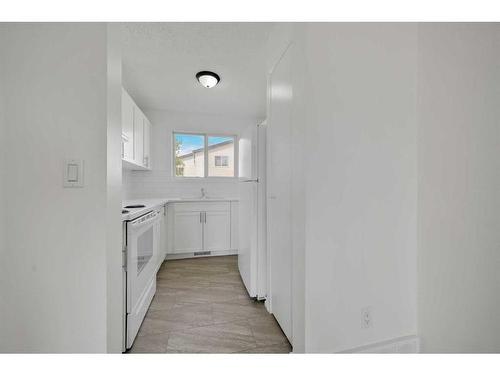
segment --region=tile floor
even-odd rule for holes
[[[224,256],[168,261],[163,264],[157,276],[157,291],[130,353],[290,353],[291,346],[272,315],[267,312],[262,302],[257,302],[249,298],[238,271],[236,256]]]

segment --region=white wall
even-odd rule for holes
[[[207,195],[212,196],[233,198],[238,196],[238,185],[235,179],[226,180],[222,179],[203,179],[199,181],[187,180],[183,181],[172,178],[172,131],[200,132],[230,134],[239,135],[243,129],[251,125],[257,125],[262,119],[242,117],[244,118],[188,113],[153,110],[144,109],[144,112],[152,124],[152,135],[151,139],[152,155],[152,171],[124,171],[124,199],[163,197],[188,197],[199,196],[201,187],[205,188]]]
[[[419,86],[418,181],[419,197],[418,201],[419,295],[419,330],[423,352],[500,352],[500,313],[500,172],[499,142],[500,138],[500,68],[499,64],[500,28],[499,24],[421,24],[419,28]]]
[[[0,206],[5,208],[5,196],[4,191],[6,182],[5,181],[6,177],[5,168],[6,168],[5,161],[5,151],[6,147],[5,143],[6,139],[6,127],[4,119],[5,109],[4,103],[5,99],[5,95],[4,88],[5,88],[3,67],[3,55],[0,55]],[[5,210],[0,210],[0,259],[4,259],[6,248],[6,241],[5,220],[6,214]],[[1,307],[5,305],[4,293],[1,293],[2,289],[0,287],[0,322],[5,321],[4,314],[4,309]],[[3,50],[4,46],[4,35],[2,26],[0,24],[0,50]],[[0,285],[5,285],[5,280],[0,271]]]
[[[106,261],[107,95],[107,44],[105,24],[9,24],[0,26],[6,42],[2,49],[2,57],[5,62],[3,84],[6,92],[5,109],[6,131],[1,134],[5,137],[8,160],[6,171],[6,205],[1,207],[9,219],[6,223],[7,251],[2,254],[1,266],[2,282],[2,320],[0,326],[0,352],[103,352],[107,350],[106,313]],[[80,189],[64,189],[62,182],[64,158],[80,158],[85,160],[85,187]]]
[[[416,26],[412,24],[311,24],[306,27],[306,59],[309,66],[307,88],[306,188],[305,317],[305,346],[307,352],[338,352],[416,333],[416,205],[417,198],[416,129]],[[362,328],[362,309],[370,307],[372,314],[372,327]]]
[[[294,151],[305,159],[305,214],[306,232],[305,255],[305,280],[301,282],[300,257],[300,178],[292,179],[297,205],[294,219],[294,294],[293,309],[294,351],[320,352],[398,350],[397,338],[419,334],[423,352],[499,352],[498,340],[500,307],[498,295],[500,255],[499,191],[500,183],[498,149],[499,90],[498,47],[500,40],[500,26],[492,24],[306,24],[304,34],[297,25],[281,24],[271,33],[268,69],[291,40],[295,44],[294,68],[306,81],[294,81]],[[361,309],[371,307],[373,323],[372,328],[362,329]],[[305,320],[301,322],[301,290],[305,285]],[[300,176],[302,168],[298,157],[296,175]],[[303,330],[305,337],[304,348],[300,339]],[[324,173],[324,160],[331,165]],[[415,350],[409,341],[405,350]],[[305,145],[300,144],[300,133],[305,139]],[[417,243],[418,247],[418,289],[417,284]],[[418,332],[417,327],[417,289],[418,293]]]
[[[294,352],[305,353],[305,331],[306,327],[305,316],[306,303],[305,286],[305,234],[306,208],[305,189],[306,185],[305,154],[307,128],[306,97],[307,99],[306,84],[307,76],[302,73],[307,72],[307,66],[305,58],[305,40],[304,25],[295,25],[292,32],[294,42],[293,51],[292,76],[294,77],[293,86],[293,99],[295,103],[293,107],[291,124],[292,166],[292,182],[291,195],[293,204],[291,208],[292,214],[292,248],[293,254],[292,261],[293,265],[292,276],[292,326],[294,341]]]
[[[122,350],[123,318],[123,304],[124,300],[122,272],[122,220],[121,216],[122,200],[122,176],[121,143],[122,126],[121,117],[122,69],[121,49],[123,30],[122,24],[110,23],[107,27],[107,136],[106,140],[107,156],[107,172],[106,181],[107,193],[106,262],[107,268],[106,272],[107,276],[106,282],[107,290],[106,302],[107,316],[107,352],[120,353]]]

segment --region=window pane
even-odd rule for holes
[[[213,177],[234,177],[234,137],[220,136],[208,136],[208,176]]]
[[[204,168],[204,135],[199,135],[175,133],[174,136],[175,171],[175,176],[192,177],[205,177]]]

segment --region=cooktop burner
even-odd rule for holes
[[[139,204],[137,205],[132,205],[126,206],[123,208],[143,208],[146,206],[144,205]]]
[[[130,212],[127,210],[122,210],[122,214],[126,214]]]

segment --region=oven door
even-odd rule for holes
[[[157,211],[153,211],[128,223],[127,228],[127,336],[127,348],[131,347],[153,297],[156,289],[156,271],[161,214]]]

